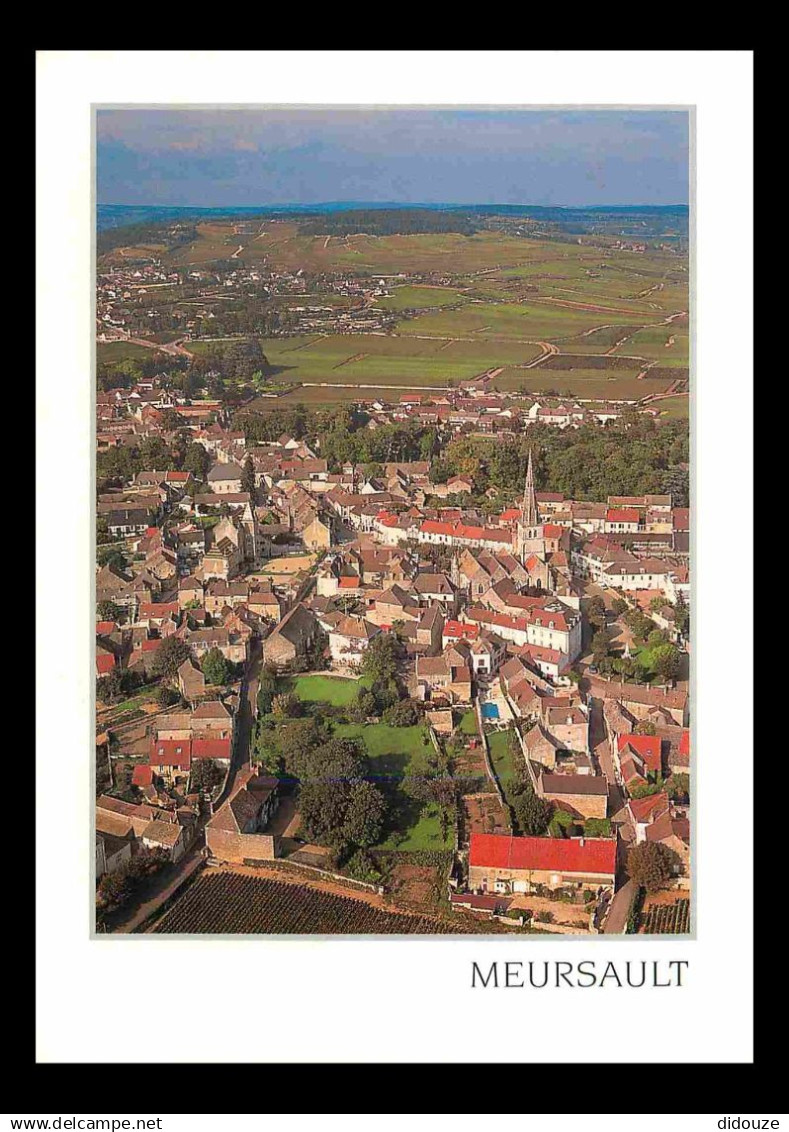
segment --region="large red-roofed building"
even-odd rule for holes
[[[614,887],[617,861],[617,843],[615,838],[578,838],[518,837],[507,835],[473,833],[471,837],[469,856],[469,886],[474,892],[491,893],[527,893],[539,885],[554,889],[561,887]]]

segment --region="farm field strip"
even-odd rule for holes
[[[383,909],[361,899],[322,891],[315,887],[223,870],[219,872],[203,872],[163,916],[153,929],[156,934],[359,934],[444,934],[458,929],[440,920]]]

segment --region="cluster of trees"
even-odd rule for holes
[[[96,895],[96,906],[99,919],[121,908],[130,902],[146,880],[160,872],[168,862],[167,853],[158,849],[143,849],[129,859],[113,872],[104,874],[99,883]]]
[[[363,233],[380,236],[437,233],[455,233],[470,236],[479,230],[479,224],[466,212],[446,210],[410,209],[360,209],[324,214],[304,221],[299,225],[300,234],[311,236],[331,235],[336,236]]]
[[[637,655],[628,657],[610,655],[602,599],[595,597],[589,604],[588,617],[593,633],[591,645],[594,665],[604,674],[616,673],[624,679],[638,683],[646,683],[655,678],[668,682],[676,680],[681,667],[681,653],[677,646],[671,642],[666,631],[657,628],[652,620],[639,609],[630,609],[624,602],[616,604],[619,610],[623,604],[626,610],[621,618],[631,631]]]
[[[553,815],[553,808],[551,804],[537,795],[527,772],[522,767],[522,758],[514,730],[510,736],[514,764],[517,769],[507,788],[506,796],[517,832],[527,836],[541,836],[547,834]]]
[[[222,784],[225,778],[226,771],[211,759],[200,759],[192,762],[190,774],[192,791],[199,791],[204,790],[209,792],[215,787]]]
[[[339,859],[346,859],[359,850],[369,848],[380,840],[388,808],[386,794],[371,780],[369,761],[363,745],[354,740],[332,737],[322,717],[316,714],[302,717],[285,716],[277,722],[269,721],[260,734],[258,748],[267,770],[298,785],[302,828],[307,839],[332,847]],[[269,687],[265,693],[276,703],[279,695]]]
[[[320,453],[334,472],[345,463],[377,465],[381,471],[386,462],[431,460],[440,449],[440,439],[434,427],[420,425],[414,421],[386,424],[371,432],[365,427],[369,419],[368,415],[357,409],[344,407],[311,411],[300,403],[290,407],[277,407],[263,415],[241,408],[233,417],[233,427],[244,431],[247,444],[252,445],[275,440],[283,433],[313,443],[320,440]]]
[[[152,664],[152,673],[156,676],[171,680],[175,680],[179,668],[191,655],[188,644],[180,638],[175,636],[169,636],[162,640],[155,652]]]
[[[142,471],[176,470],[189,472],[197,479],[203,480],[213,462],[211,456],[201,444],[192,441],[188,429],[180,429],[169,444],[155,436],[141,438],[134,446],[121,445],[98,452],[96,460],[97,487],[100,492],[107,485],[113,483],[127,483]]]
[[[231,665],[219,648],[215,647],[207,651],[201,662],[201,668],[207,684],[218,686],[227,684],[231,679]]]
[[[679,862],[676,854],[668,847],[658,842],[645,841],[629,850],[627,857],[627,871],[629,876],[640,887],[651,893],[661,889],[674,875]]]
[[[627,411],[616,421],[604,426],[586,425],[576,430],[560,430],[544,424],[531,425],[527,434],[509,442],[485,438],[460,437],[452,440],[434,462],[431,474],[435,482],[446,482],[452,475],[465,474],[473,477],[477,491],[481,495],[491,486],[498,488],[506,498],[516,498],[522,493],[530,449],[534,454],[536,487],[540,490],[563,492],[567,497],[582,500],[604,500],[609,495],[630,495],[671,492],[675,506],[687,506],[689,490],[689,436],[685,422],[672,421],[659,424],[635,412]]]
[[[139,676],[116,664],[108,674],[97,679],[95,687],[96,699],[107,706],[118,703],[128,696],[139,684]]]
[[[226,383],[252,383],[249,392],[253,394],[255,382],[263,380],[272,374],[272,368],[262,348],[258,330],[232,341],[211,343],[211,349],[192,357],[175,356],[152,350],[143,357],[123,358],[113,362],[102,362],[97,365],[97,388],[102,391],[131,388],[141,380],[157,377],[163,387],[191,399],[204,393],[213,398],[239,400],[239,390],[228,390]],[[274,331],[272,327],[266,327],[266,336]],[[217,333],[217,327],[212,325],[213,332]]]

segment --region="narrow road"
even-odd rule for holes
[[[241,686],[239,707],[236,719],[236,736],[233,755],[224,790],[214,804],[214,813],[223,804],[232,791],[237,774],[249,762],[253,728],[256,712],[260,668],[262,663],[262,650],[260,640],[254,639],[251,646],[251,657]]]
[[[600,769],[606,778],[608,785],[608,817],[619,812],[624,804],[624,796],[622,790],[617,781],[613,756],[606,733],[603,717],[603,700],[590,697],[590,718],[589,741],[590,748],[599,765]]]
[[[603,934],[625,934],[629,910],[636,888],[634,881],[629,880],[614,894],[603,928]]]
[[[137,931],[203,863],[204,834],[201,829],[190,847],[175,865],[168,865],[151,883],[147,898],[143,903],[135,905],[126,916],[111,920],[113,934],[131,934]]]

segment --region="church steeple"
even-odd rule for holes
[[[523,500],[521,521],[524,527],[530,528],[539,525],[539,519],[534,484],[533,461],[532,448],[529,453]]]

